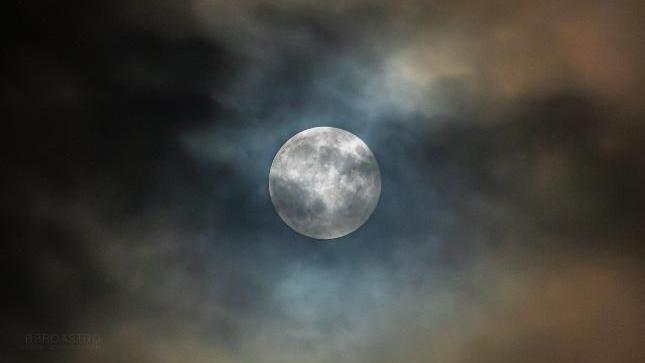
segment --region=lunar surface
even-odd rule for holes
[[[295,231],[306,236],[319,239],[331,239],[344,236],[356,230],[367,221],[377,205],[380,196],[381,186],[379,166],[374,156],[366,144],[356,136],[344,130],[331,127],[317,127],[302,131],[291,138],[280,148],[273,161],[269,175],[269,190],[271,199],[277,212],[283,221]]]

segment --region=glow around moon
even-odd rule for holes
[[[368,220],[378,203],[381,190],[380,170],[376,159],[366,144],[356,136],[344,130],[331,127],[316,127],[300,132],[287,141],[280,149],[273,160],[269,175],[269,190],[271,199],[278,214],[285,223],[297,232],[306,236],[319,239],[331,239],[344,236],[356,230]]]

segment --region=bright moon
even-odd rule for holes
[[[317,127],[302,131],[291,138],[280,148],[273,161],[269,175],[269,190],[271,199],[279,216],[290,227],[297,232],[306,236],[319,239],[332,239],[344,236],[354,231],[366,222],[376,207],[380,196],[381,186],[379,166],[373,154],[363,141],[351,133],[341,129],[330,127]]]

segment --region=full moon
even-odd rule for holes
[[[359,138],[348,131],[331,127],[317,127],[302,131],[291,138],[279,149],[272,163],[269,175],[269,191],[272,202],[279,216],[287,225],[300,234],[317,239],[332,239],[344,236],[356,230],[366,222],[378,204],[381,190],[380,170],[376,159],[366,144]]]

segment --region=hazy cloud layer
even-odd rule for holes
[[[12,31],[5,48],[7,75],[0,91],[7,118],[2,136],[2,213],[5,224],[0,262],[7,293],[2,312],[3,355],[19,361],[84,362],[506,362],[640,362],[645,360],[645,292],[642,267],[645,208],[645,131],[642,101],[645,61],[643,7],[638,1],[489,1],[485,2],[363,1],[167,1],[48,4],[14,4],[10,10]],[[320,242],[295,234],[275,213],[268,194],[268,171],[276,151],[293,134],[316,125],[344,128],[362,138],[378,158],[382,181],[382,197],[372,217],[360,230],[338,240]],[[102,347],[39,349],[25,344],[25,334],[98,333]]]

